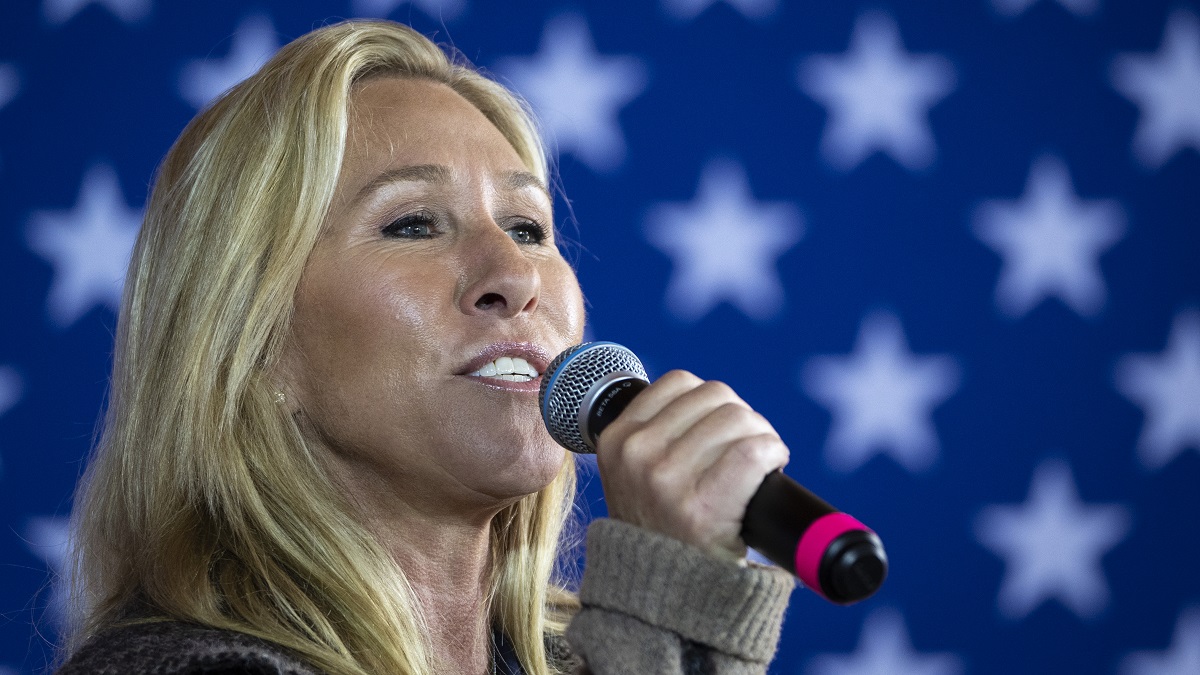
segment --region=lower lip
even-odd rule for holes
[[[541,381],[540,377],[527,381],[511,381],[494,378],[475,375],[464,375],[467,379],[492,389],[500,391],[519,393],[537,393],[540,391]]]

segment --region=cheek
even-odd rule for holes
[[[312,266],[306,273],[297,294],[293,323],[292,366],[295,382],[302,382],[311,400],[335,398],[348,386],[369,388],[373,385],[386,386],[384,371],[379,366],[399,351],[429,340],[432,332],[429,300],[400,294],[403,289],[423,287],[419,279],[388,279],[378,265],[345,264],[337,266]]]
[[[548,272],[544,274],[544,295],[552,301],[557,327],[563,336],[573,344],[578,343],[582,338],[586,318],[582,293],[575,273],[565,260],[559,258]]]

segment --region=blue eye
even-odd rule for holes
[[[383,228],[382,232],[386,237],[417,239],[431,238],[435,233],[436,220],[429,213],[419,212],[400,217]]]
[[[519,244],[525,244],[534,245],[543,243],[547,238],[547,232],[543,226],[533,221],[524,221],[524,222],[509,229],[507,234]]]

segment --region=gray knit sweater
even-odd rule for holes
[[[593,675],[621,675],[651,673],[670,675],[738,675],[765,672],[778,642],[784,610],[794,584],[791,577],[778,569],[740,565],[711,557],[681,542],[615,520],[599,519],[589,526],[586,567],[580,590],[582,608],[569,625],[565,644],[561,638],[547,638],[548,653],[558,666]],[[320,675],[318,671],[283,648],[247,635],[178,622],[162,622],[122,627],[97,636],[70,658],[57,675]]]

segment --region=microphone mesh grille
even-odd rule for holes
[[[625,372],[649,380],[641,361],[628,349],[613,342],[588,342],[569,348],[556,357],[547,368],[543,378],[539,396],[543,419],[552,438],[572,452],[588,454],[593,452],[582,436],[578,421],[581,404],[592,386],[607,375],[617,372]]]

